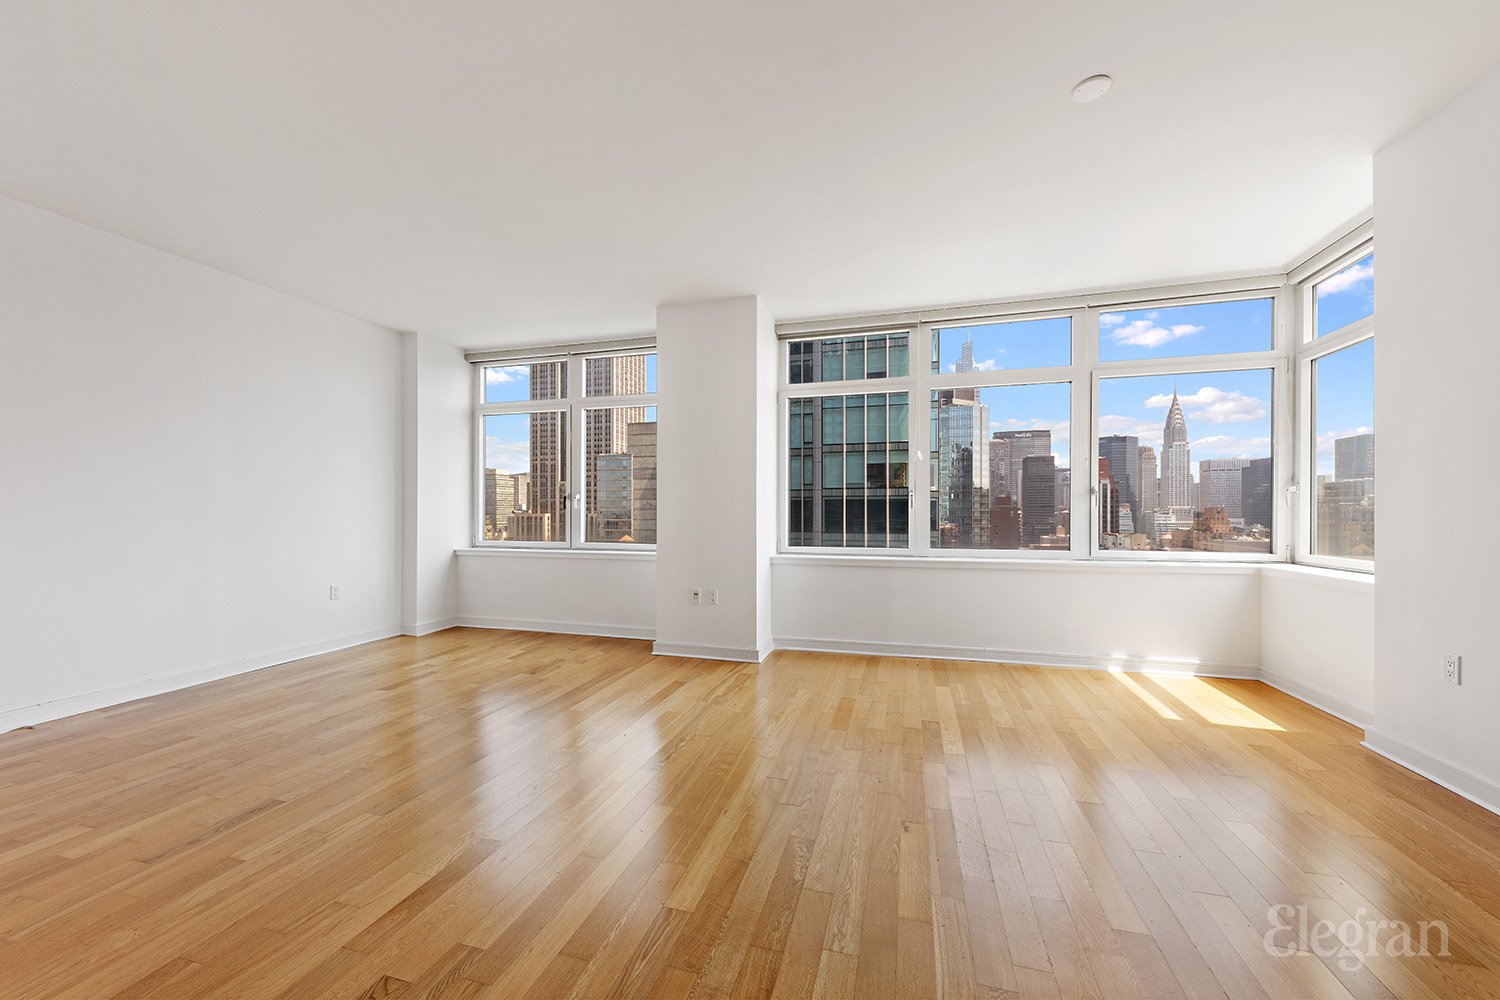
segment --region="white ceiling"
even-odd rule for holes
[[[1492,0],[1187,0],[960,2],[941,0],[529,0],[523,4],[475,0],[115,0],[109,3],[0,0],[0,193],[378,323],[475,347],[648,330],[658,302],[759,292],[779,319],[960,302],[1277,267],[1371,203],[1371,153],[1500,60],[1500,4]],[[1114,75],[1115,89],[1091,106],[1070,103],[1071,85],[1098,71]]]

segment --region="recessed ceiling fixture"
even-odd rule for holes
[[[1087,103],[1095,100],[1104,95],[1111,88],[1112,80],[1110,76],[1103,74],[1097,74],[1080,81],[1072,90],[1072,100],[1077,103]]]

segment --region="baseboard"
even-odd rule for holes
[[[401,635],[419,637],[429,635],[455,626],[460,623],[456,617],[447,619],[435,620],[414,625],[403,625],[400,631]]]
[[[258,656],[223,663],[210,667],[152,678],[27,706],[0,711],[0,732],[41,724],[81,713],[112,707],[145,698],[191,687],[313,656],[340,650],[400,634],[397,627],[388,627]]]
[[[908,658],[1010,663],[1031,666],[1178,674],[1235,679],[1259,679],[1259,666],[1237,664],[1176,661],[1135,657],[1105,657],[1075,654],[1000,649],[994,648],[816,639],[793,637],[779,637],[774,640],[774,649]]]
[[[560,621],[515,619],[481,616],[461,616],[452,620],[450,626],[554,633],[647,640],[655,639],[655,629],[635,626]]]
[[[693,644],[689,643],[667,643],[658,641],[654,643],[652,652],[656,655],[741,662],[759,663],[764,657],[762,649],[754,647],[725,647]]]
[[[1334,716],[1358,728],[1365,729],[1373,722],[1373,714],[1322,689],[1305,683],[1278,672],[1261,668],[1260,681],[1330,715]]]
[[[1500,814],[1500,784],[1453,763],[1420,750],[1376,729],[1367,727],[1362,746],[1496,814]]]

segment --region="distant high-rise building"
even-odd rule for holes
[[[1138,437],[1130,435],[1108,435],[1099,438],[1099,455],[1108,461],[1119,503],[1130,512],[1129,521],[1132,526],[1141,524],[1143,511],[1141,483],[1140,448]]]
[[[1011,496],[1004,494],[992,497],[989,522],[989,547],[997,549],[1018,549],[1022,546],[1021,513],[1015,505]]]
[[[967,548],[984,545],[988,541],[989,492],[984,480],[988,466],[987,451],[989,440],[985,435],[988,419],[988,407],[978,401],[974,390],[941,390],[932,406],[933,455],[936,467],[933,519],[934,545]]]
[[[1029,455],[1023,459],[1021,476],[1022,488],[1021,516],[1022,538],[1023,544],[1030,546],[1041,544],[1043,537],[1055,535],[1057,522],[1055,457],[1050,453],[1043,455]]]
[[[506,539],[512,541],[560,541],[563,537],[561,532],[554,537],[552,527],[552,516],[548,513],[518,511],[511,514],[507,521]]]
[[[1141,446],[1139,452],[1141,487],[1141,507],[1144,514],[1149,515],[1158,508],[1158,479],[1157,456],[1155,449],[1149,446]],[[1153,521],[1148,515],[1146,519],[1149,524]]]
[[[653,422],[638,422],[627,425],[627,449],[631,462],[630,506],[633,538],[636,543],[655,544],[657,519],[656,465],[657,461],[657,424]]]
[[[1061,468],[1056,471],[1056,494],[1055,501],[1057,510],[1060,514],[1069,510],[1071,503],[1071,471],[1067,468]]]
[[[630,423],[647,421],[647,406],[589,408],[584,411],[586,513],[592,515],[598,512],[601,498],[598,487],[599,457],[608,454],[625,454],[627,446],[627,428]],[[647,357],[644,353],[584,359],[584,398],[595,397],[638,395],[648,392]]]
[[[1334,439],[1335,470],[1334,480],[1371,479],[1375,478],[1375,434],[1371,432]]]
[[[1161,471],[1158,503],[1163,509],[1192,509],[1196,508],[1188,434],[1185,418],[1176,392],[1174,391],[1163,429],[1163,447],[1160,466]]]
[[[631,455],[623,453],[609,453],[596,456],[594,474],[596,494],[594,508],[588,515],[588,540],[593,541],[618,541],[632,537],[632,478]]]
[[[1199,462],[1199,510],[1206,511],[1211,507],[1221,509],[1232,523],[1243,523],[1242,502],[1242,471],[1250,462],[1245,459],[1206,459]]]
[[[484,473],[484,536],[486,540],[503,540],[508,519],[518,506],[518,490],[517,477],[502,470],[487,468]]]
[[[1022,480],[1022,468],[1026,457],[1052,454],[1051,429],[1028,429],[1012,431],[996,431],[991,437],[989,446],[993,449],[998,445],[1004,456],[1004,482],[997,485],[995,479],[995,459],[991,459],[991,480],[990,487],[992,491],[1009,492],[1014,496],[1018,505],[1024,507],[1024,484]]]
[[[1252,528],[1258,526],[1269,530],[1273,516],[1272,503],[1273,494],[1272,459],[1262,458],[1249,461],[1241,472],[1241,515],[1246,526]]]
[[[565,472],[567,460],[565,413],[557,412],[530,413],[529,475],[526,511],[531,517],[518,523],[528,536],[521,538],[507,529],[507,536],[515,540],[540,541],[565,540],[568,506]],[[556,361],[530,364],[530,400],[557,400],[566,398],[567,361]]]

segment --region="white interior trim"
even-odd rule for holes
[[[96,690],[37,704],[0,711],[0,732],[31,726],[87,712],[114,707],[134,701],[314,656],[341,650],[401,634],[401,629],[388,627],[252,657],[225,662],[204,668],[149,678],[124,685]]]
[[[1375,728],[1366,727],[1366,736],[1361,745],[1376,753],[1496,814],[1500,814],[1500,783],[1418,749]]]

